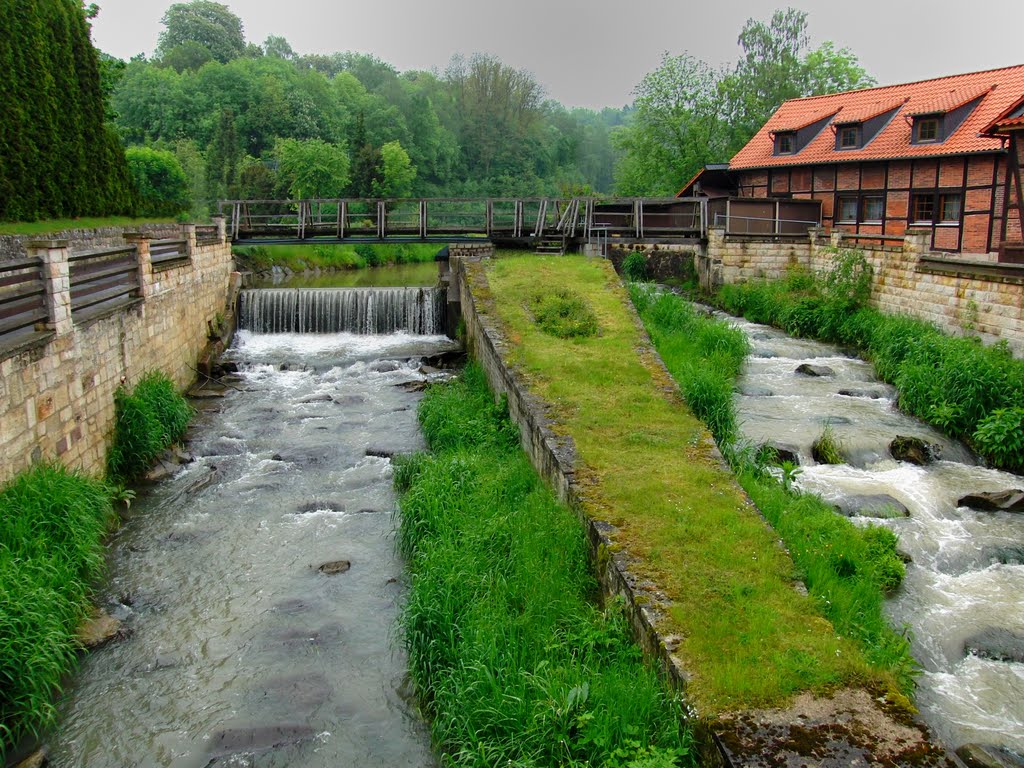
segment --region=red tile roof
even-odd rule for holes
[[[1024,64],[1013,67],[952,76],[917,82],[792,100],[783,103],[763,127],[730,161],[730,170],[754,168],[965,154],[1001,150],[1001,139],[980,134],[998,117],[1008,113],[1024,96]],[[855,150],[836,150],[834,132],[828,128],[823,130],[800,151],[792,155],[774,156],[772,134],[808,125],[830,113],[837,114],[832,123],[848,122],[851,114],[861,121],[886,111],[880,107],[896,104],[904,100],[905,104],[864,148]],[[980,97],[980,101],[959,127],[944,142],[912,145],[910,115],[948,111]]]
[[[882,100],[857,108],[843,107],[833,122],[837,125],[846,125],[854,123],[859,123],[895,109],[906,103],[907,99],[903,98]]]

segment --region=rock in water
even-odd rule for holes
[[[866,494],[846,497],[838,501],[835,506],[844,515],[848,517],[856,516],[885,519],[909,516],[909,511],[907,507],[892,496],[885,494]]]
[[[347,560],[338,560],[325,563],[319,566],[318,570],[326,575],[334,575],[347,572],[351,567],[351,563]]]
[[[956,754],[968,768],[1018,768],[1024,764],[1018,756],[1010,755],[1004,750],[994,746],[970,743],[956,749]]]
[[[834,370],[828,366],[811,364],[804,363],[797,367],[795,373],[813,377],[825,377],[834,375]]]
[[[38,750],[17,764],[14,768],[40,768],[47,763],[48,752],[45,747]]]
[[[897,435],[895,439],[889,444],[889,451],[892,457],[899,461],[905,461],[920,466],[927,465],[941,456],[941,445],[926,442],[921,438]]]
[[[958,499],[958,506],[964,506],[987,511],[1001,511],[1024,512],[1024,490],[1018,489],[993,492],[983,492],[967,495]]]
[[[100,610],[96,609],[90,619],[86,620],[76,631],[76,636],[80,644],[87,649],[95,649],[115,639],[124,639],[129,634],[120,621]]]
[[[1024,635],[1004,628],[989,628],[967,639],[964,647],[965,653],[996,661],[1024,663]]]

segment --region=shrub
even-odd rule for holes
[[[535,321],[545,333],[563,339],[595,336],[598,331],[597,317],[584,298],[568,288],[538,290],[531,298],[530,302]]]
[[[980,421],[972,437],[972,442],[979,452],[990,458],[997,467],[1015,472],[1024,472],[1024,407],[998,408]]]
[[[836,436],[830,423],[826,423],[822,433],[812,444],[812,454],[815,460],[822,464],[841,464],[845,462],[842,453],[842,445]]]
[[[379,266],[383,263],[379,251],[375,246],[365,243],[359,243],[354,246],[355,253],[364,261],[366,266],[373,267]]]
[[[113,443],[107,457],[108,476],[115,481],[131,480],[141,475],[158,455],[169,445],[182,437],[193,411],[166,375],[156,371],[145,375],[131,393],[122,386],[115,393],[115,427]]]
[[[131,147],[125,153],[129,170],[140,195],[140,211],[141,215],[160,216],[172,216],[188,210],[192,203],[189,181],[180,162],[172,152],[144,147]]]
[[[643,252],[638,250],[632,250],[625,258],[622,265],[622,270],[627,280],[636,282],[647,280],[647,261]]]

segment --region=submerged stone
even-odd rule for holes
[[[920,466],[931,463],[941,456],[941,446],[937,444],[928,442],[918,437],[898,435],[889,443],[889,451],[891,456],[898,461],[905,461]]]
[[[1003,511],[1024,512],[1024,490],[1018,489],[1012,489],[1004,491],[988,492],[981,492],[964,496],[958,500],[958,506],[964,506],[987,511]]]
[[[315,733],[314,728],[301,724],[281,724],[246,727],[228,728],[217,732],[211,737],[208,754],[212,756],[224,756],[239,752],[264,752],[300,743],[313,737]]]
[[[828,366],[804,363],[798,366],[795,370],[796,373],[812,377],[824,377],[833,376],[835,372],[832,368]]]
[[[909,517],[909,510],[904,504],[888,494],[869,494],[844,497],[835,503],[835,507],[844,515],[848,517],[856,516],[883,519]]]
[[[963,762],[967,768],[1024,768],[1024,759],[1001,748],[993,746],[974,743],[968,743],[956,749],[956,754]]]
[[[77,628],[76,637],[81,646],[89,650],[98,648],[111,641],[125,639],[130,634],[120,621],[101,610],[96,609],[90,618]]]
[[[995,627],[986,629],[967,639],[964,646],[965,653],[994,661],[1024,663],[1024,634],[1007,629]]]
[[[348,560],[337,560],[324,563],[319,566],[317,570],[326,575],[335,575],[347,572],[351,567],[351,562]]]

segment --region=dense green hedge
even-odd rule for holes
[[[716,302],[727,311],[755,322],[776,326],[794,335],[812,337],[857,348],[874,366],[879,377],[897,387],[899,408],[933,425],[954,438],[963,439],[996,467],[1024,473],[1024,361],[1014,358],[1005,343],[985,347],[978,338],[946,335],[933,325],[907,316],[887,315],[864,305],[865,275],[870,286],[870,273],[860,253],[837,252],[834,267],[828,275],[816,276],[804,271],[793,271],[783,280],[722,286]]]
[[[54,465],[37,465],[0,489],[0,763],[6,750],[21,736],[38,732],[52,722],[55,714],[53,698],[63,679],[75,663],[78,646],[73,632],[88,610],[90,587],[104,568],[102,538],[113,516],[107,486]]]
[[[104,124],[104,107],[97,54],[93,46],[81,3],[77,0],[28,0],[0,3],[0,125],[0,222],[91,215],[133,214],[135,195],[120,141],[113,129]]]
[[[402,620],[412,676],[430,717],[434,740],[444,754],[443,764],[454,766],[605,766],[609,768],[663,768],[694,763],[695,754],[682,703],[644,662],[639,648],[630,641],[627,622],[615,603],[603,610],[594,603],[598,586],[590,570],[586,537],[577,516],[556,500],[533,469],[519,445],[518,431],[494,401],[479,366],[468,367],[463,380],[430,388],[420,408],[421,421],[433,453],[420,453],[399,462],[395,482],[401,493],[399,547],[410,563],[412,585]]]

